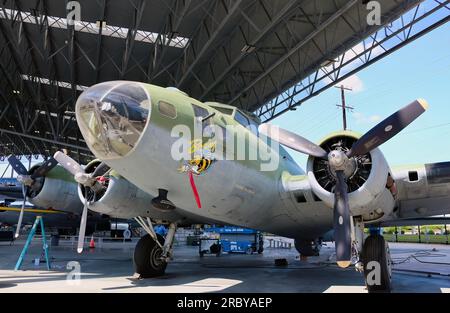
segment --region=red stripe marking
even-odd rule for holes
[[[203,207],[201,205],[200,197],[196,187],[192,172],[189,172],[189,178],[191,186],[198,208],[199,208]]]

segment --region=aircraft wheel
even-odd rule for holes
[[[133,259],[135,268],[135,272],[139,274],[141,278],[147,278],[160,276],[164,275],[167,265],[167,261],[160,259],[163,252],[160,246],[155,242],[151,236],[147,234],[140,239],[137,244],[135,248],[134,255]],[[158,234],[157,235],[158,241],[162,244],[164,244],[164,238]]]
[[[366,286],[369,293],[376,292],[391,292],[392,263],[388,244],[381,235],[370,235],[364,242],[362,253],[362,260],[364,267],[364,274]]]

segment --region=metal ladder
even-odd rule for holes
[[[47,270],[50,270],[50,265],[48,249],[48,245],[46,241],[45,229],[44,226],[43,217],[41,216],[37,216],[32,228],[29,234],[26,242],[17,262],[14,270],[16,271],[19,270],[22,264],[29,247],[35,235],[38,225],[42,226],[41,227],[41,231],[43,244],[43,249],[44,251],[47,268]]]

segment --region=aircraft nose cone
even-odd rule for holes
[[[80,95],[76,104],[76,115],[78,124],[81,132],[87,144],[93,153],[100,159],[111,159],[125,156],[133,149],[138,142],[146,125],[150,115],[151,103],[150,97],[143,84],[137,82],[117,81],[113,81],[92,86]]]

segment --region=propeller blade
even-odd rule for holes
[[[197,205],[199,209],[202,207],[200,197],[196,187],[193,175],[193,173],[189,171],[189,178],[191,186],[192,192],[193,190],[194,197],[196,201]]]
[[[15,238],[18,238],[20,234],[20,231],[23,218],[25,206],[26,204],[26,189],[25,185],[22,184],[22,187],[23,201],[19,217],[15,234]]]
[[[77,174],[83,174],[84,172],[83,168],[74,160],[71,157],[59,151],[55,153],[54,158],[55,159],[68,171],[75,176]]]
[[[33,180],[38,177],[43,177],[58,164],[58,160],[57,162],[54,158],[50,158],[42,164],[39,168],[37,168],[31,176],[31,177]]]
[[[289,131],[273,125],[269,124],[262,124],[258,127],[259,132],[289,148],[302,153],[316,157],[323,158],[327,158],[327,153],[324,149],[312,142],[296,134]]]
[[[81,218],[79,233],[78,241],[77,250],[78,253],[82,253],[84,246],[85,235],[87,220],[88,202],[87,197],[87,193],[86,191],[84,206]]]
[[[334,234],[335,242],[336,260],[339,267],[348,267],[351,263],[351,225],[348,198],[348,188],[345,179],[345,173],[341,170],[337,170],[336,175],[337,177],[335,189],[334,218]]]
[[[24,165],[13,155],[8,156],[8,160],[9,164],[13,167],[16,172],[17,173],[21,175],[28,175],[28,171]]]
[[[108,165],[105,164],[107,163],[101,162],[96,168],[92,174],[91,176],[94,177],[100,176],[100,174],[103,175],[109,169]]]
[[[354,143],[347,155],[349,158],[355,156],[365,154],[376,148],[393,137],[415,120],[418,117],[428,109],[428,103],[422,99],[418,99],[393,114],[375,126]]]

